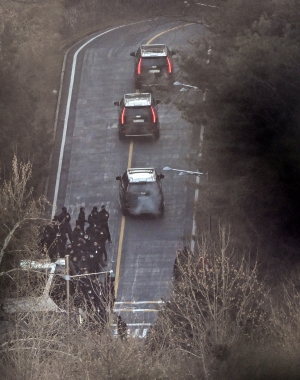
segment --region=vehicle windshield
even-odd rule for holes
[[[143,67],[160,66],[167,65],[167,61],[165,56],[161,56],[163,57],[143,57],[142,60],[142,65]]]
[[[129,185],[127,191],[129,197],[140,196],[147,196],[149,197],[154,196],[154,197],[158,195],[159,194],[159,190],[158,186],[156,182],[141,182],[139,183],[129,183]]]
[[[2,277],[0,283],[0,298],[13,298],[34,297],[38,297],[42,295],[46,285],[50,273],[50,269],[28,270],[22,270],[20,269]]]
[[[152,121],[152,116],[151,107],[149,106],[146,106],[142,107],[128,107],[126,108],[125,117],[125,124],[130,125],[130,124],[137,125],[137,123],[151,123]]]
[[[141,107],[128,107],[127,106],[125,115],[127,118],[131,118],[131,119],[137,116],[137,115],[143,117],[141,118],[146,118],[150,116],[151,114],[151,110],[150,106],[145,106]]]

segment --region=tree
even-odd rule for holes
[[[211,21],[211,34],[206,38],[194,42],[195,55],[183,59],[182,68],[186,82],[195,85],[207,93],[206,102],[195,100],[194,104],[180,105],[185,117],[197,126],[206,122],[203,155],[199,167],[206,165],[206,169],[210,174],[210,182],[220,189],[216,203],[220,200],[222,204],[218,211],[224,222],[228,221],[236,227],[243,226],[246,233],[252,231],[250,240],[264,246],[266,250],[281,255],[287,239],[291,242],[288,250],[292,253],[297,240],[300,224],[299,183],[298,179],[300,159],[298,147],[300,139],[298,124],[299,115],[298,106],[300,95],[300,79],[298,63],[300,56],[298,39],[300,34],[299,22],[296,16],[298,9],[295,0],[285,0],[278,2],[260,2],[232,0],[224,5]],[[212,50],[207,64],[207,49],[210,45]]]
[[[33,188],[27,188],[32,174],[32,164],[29,162],[19,162],[15,155],[12,164],[12,174],[10,180],[5,180],[0,189],[0,208],[1,221],[0,234],[1,238],[0,263],[1,265],[5,254],[7,255],[6,265],[10,265],[14,263],[16,258],[27,252],[27,255],[36,251],[37,245],[38,226],[46,220],[44,214],[45,208],[48,203],[44,197],[38,199],[34,199],[33,194]]]
[[[17,151],[19,156],[29,157],[33,167],[33,174],[30,181],[34,184],[34,191],[40,194],[43,190],[43,186],[47,172],[50,152],[53,136],[53,129],[56,101],[56,96],[52,91],[58,89],[62,55],[59,49],[60,41],[59,31],[62,23],[61,4],[60,0],[55,0],[50,3],[45,1],[33,2],[2,2],[0,7],[2,23],[0,33],[1,55],[0,76],[0,130],[0,150],[1,170],[8,173],[14,152]]]
[[[180,253],[177,260],[178,272],[175,281],[173,294],[159,317],[158,322],[148,339],[150,347],[161,350],[180,351],[184,354],[188,354],[192,361],[195,357],[199,363],[193,376],[201,374],[207,379],[211,378],[212,374],[218,363],[226,360],[230,354],[232,346],[243,340],[249,342],[257,339],[263,328],[266,311],[266,300],[267,292],[263,282],[258,280],[257,263],[239,252],[234,252],[228,233],[225,228],[220,228],[220,242],[218,246],[208,238],[198,242],[197,255],[190,252]]]

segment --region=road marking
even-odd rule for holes
[[[114,312],[118,313],[122,311],[123,312],[131,312],[135,313],[136,312],[158,312],[161,310],[159,309],[142,309],[126,308],[122,308],[118,309],[114,309]]]
[[[119,240],[117,256],[116,270],[115,279],[115,299],[117,296],[119,283],[120,269],[122,252],[123,240],[124,236],[125,224],[125,219],[124,215],[122,215],[120,232],[120,236]]]
[[[195,188],[194,202],[193,221],[192,228],[191,247],[191,252],[194,253],[195,249],[195,241],[197,232],[196,229],[196,206],[199,196],[199,187]],[[204,130],[204,125],[201,125],[200,132],[200,139],[199,148],[198,157],[201,157],[202,155],[203,142]],[[196,184],[199,185],[200,181],[200,177],[198,175],[196,178]]]
[[[195,247],[195,240],[197,231],[196,230],[196,206],[199,196],[199,190],[198,186],[195,190],[194,201],[194,206],[195,210],[193,212],[193,220],[192,229],[191,248],[191,252],[194,253]],[[199,185],[200,181],[200,177],[198,176],[196,176],[196,184]]]
[[[129,336],[133,338],[145,338],[147,335],[148,330],[149,332],[149,328],[139,328],[131,329],[133,328],[128,328],[127,331],[127,336]],[[118,330],[116,327],[116,325],[112,325],[114,326],[114,337],[118,337]],[[131,326],[131,324],[127,324],[127,328],[129,326]],[[151,324],[145,324],[147,325],[151,326]],[[142,332],[142,334],[139,333]]]
[[[153,43],[153,40],[162,35],[169,32],[186,26],[192,25],[195,23],[190,23],[186,24],[175,27],[172,28],[162,32],[156,35],[149,40],[146,44],[146,45],[151,44],[152,41]]]
[[[121,263],[122,251],[124,235],[125,227],[125,219],[124,215],[122,215],[120,231],[120,236],[118,245],[117,260],[116,266],[115,283],[115,298],[117,298],[118,287],[119,285],[120,271]],[[127,168],[131,168],[133,151],[133,140],[130,141]]]
[[[132,139],[130,142],[129,151],[128,160],[127,169],[131,168],[132,163],[133,149],[134,143]]]

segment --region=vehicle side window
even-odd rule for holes
[[[124,98],[122,98],[120,102],[120,107],[123,108],[124,106]]]

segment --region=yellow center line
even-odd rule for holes
[[[156,35],[147,42],[146,45],[151,44],[149,43],[153,42],[153,40],[162,35],[169,32],[174,30],[179,29],[186,26],[192,25],[195,23],[190,23],[186,24],[175,27],[172,28],[162,32]]]
[[[120,231],[120,235],[117,254],[116,270],[115,279],[115,298],[117,299],[118,288],[119,284],[120,276],[120,271],[121,263],[122,251],[124,235],[125,227],[125,217],[122,215]],[[180,26],[174,27],[170,29],[164,31],[158,34],[153,37],[146,43],[147,45],[154,41],[156,38],[164,34],[183,27],[188,26],[193,24],[194,23],[189,23]],[[132,139],[130,142],[128,160],[127,168],[131,168],[132,163],[133,149],[134,143]],[[139,92],[138,89],[137,92]]]
[[[125,219],[124,215],[122,215],[120,231],[120,235],[118,247],[117,258],[116,268],[115,281],[115,298],[117,298],[118,288],[119,283],[120,269],[122,252],[122,248],[124,235],[125,225]]]
[[[131,168],[132,163],[133,149],[134,143],[132,139],[130,142],[129,150],[129,154],[127,166],[128,169]]]
[[[115,298],[117,298],[118,286],[119,286],[120,270],[121,263],[122,249],[124,236],[125,226],[125,219],[124,215],[122,215],[120,231],[120,235],[118,247],[117,258],[116,268],[115,281]],[[130,141],[128,160],[127,167],[128,168],[130,168],[132,163],[133,149],[133,140]]]

